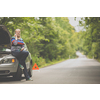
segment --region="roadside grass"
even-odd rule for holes
[[[99,62],[100,62],[100,59],[95,59]]]
[[[33,63],[33,67],[35,63],[36,63],[39,68],[41,68],[52,65],[62,62],[69,59],[70,58],[60,59],[53,59],[51,62],[49,59],[47,63],[46,60],[42,58],[43,57],[38,58],[35,56],[36,57],[32,57]],[[73,58],[71,59],[76,59],[77,57],[77,56]]]
[[[67,60],[69,59],[63,59],[59,61],[54,60],[56,61],[52,61],[43,65],[42,65],[38,68],[41,68],[52,65],[59,63],[63,61]]]
[[[93,56],[89,55],[86,55],[87,58],[96,60],[96,61],[100,62],[100,59],[94,59]],[[84,56],[84,52],[80,52],[83,54]]]

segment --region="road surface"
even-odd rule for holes
[[[4,77],[0,78],[0,84],[100,84],[100,63],[93,59],[89,59],[84,55],[83,55],[79,52],[76,53],[79,57],[75,59],[72,59],[66,60],[60,63],[52,65],[42,68],[39,69],[39,71],[33,71],[33,78],[32,76],[33,81],[26,81],[24,75],[23,76],[21,81],[13,81],[15,80],[11,77]]]

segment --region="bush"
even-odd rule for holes
[[[45,59],[44,59],[41,57],[38,58],[35,54],[34,58],[32,55],[33,65],[36,63],[38,66],[39,67],[45,64],[46,64]]]

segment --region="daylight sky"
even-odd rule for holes
[[[74,19],[75,17],[68,17],[69,21],[70,24],[75,27],[75,28],[78,33],[81,29],[82,30],[83,27],[78,26],[79,24],[79,20],[81,20],[81,17],[76,17],[76,22]]]

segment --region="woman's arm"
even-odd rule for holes
[[[11,40],[12,44],[17,45],[17,39],[16,41],[15,36],[14,38],[13,36]]]

